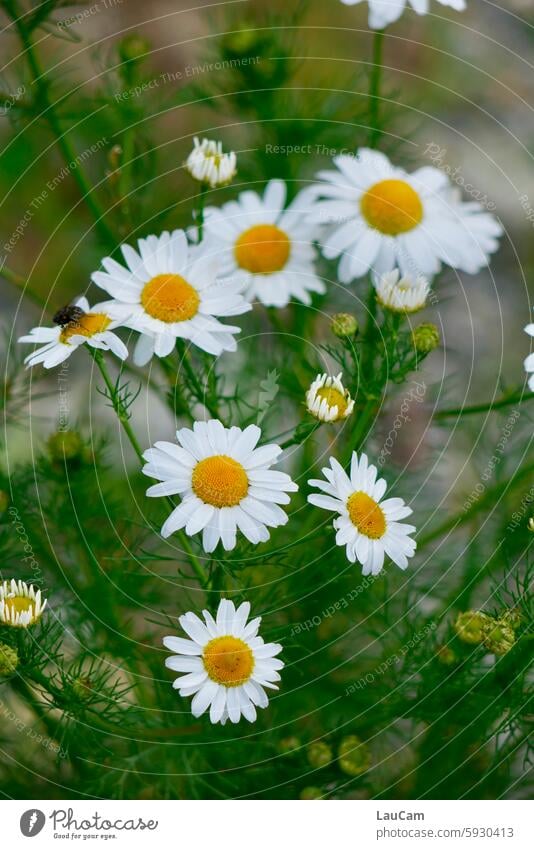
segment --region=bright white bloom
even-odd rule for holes
[[[452,188],[447,175],[435,167],[425,166],[410,174],[400,168],[393,166],[384,153],[362,148],[357,155],[339,155],[333,159],[338,171],[321,171],[318,176],[324,182],[315,187],[315,195],[324,198],[310,208],[310,218],[332,226],[323,243],[323,254],[330,259],[341,257],[338,273],[340,281],[347,283],[371,270],[378,276],[399,267],[402,275],[412,276],[421,274],[431,279],[440,269],[442,263],[469,273],[475,273],[488,264],[489,255],[498,248],[497,238],[503,232],[500,224],[476,202],[463,203],[456,188]]]
[[[236,156],[235,152],[223,153],[222,148],[222,143],[206,139],[201,142],[195,136],[194,141],[194,147],[186,162],[186,168],[193,178],[214,188],[230,183],[236,174]]]
[[[220,540],[227,551],[235,548],[237,528],[253,544],[267,541],[270,537],[267,528],[283,525],[288,521],[288,516],[279,505],[289,503],[290,499],[287,493],[299,489],[287,474],[269,469],[283,450],[277,445],[266,445],[256,448],[262,432],[258,426],[250,425],[243,430],[238,427],[225,428],[219,420],[195,422],[192,430],[185,428],[177,431],[178,444],[159,441],[143,455],[148,464],[143,469],[143,473],[162,482],[149,488],[146,494],[151,497],[180,495],[183,499],[170,515],[160,531],[164,539],[182,528],[190,536],[203,531],[203,548],[208,553],[213,551]]]
[[[369,4],[369,26],[374,29],[381,29],[400,18],[407,4],[419,15],[426,15],[429,11],[429,0],[368,0]],[[451,7],[457,11],[461,11],[465,10],[466,6],[465,0],[438,0],[442,5]],[[340,0],[346,5],[355,5],[363,1],[361,0]]]
[[[317,375],[306,393],[306,403],[308,411],[316,418],[323,422],[334,422],[346,418],[352,413],[355,401],[351,399],[349,391],[343,387],[341,372],[336,376],[330,376],[326,373]]]
[[[385,308],[391,311],[401,313],[414,313],[424,308],[430,291],[429,281],[421,275],[414,278],[407,276],[400,277],[400,270],[396,269],[382,275],[374,280],[374,284],[378,301]]]
[[[286,210],[286,184],[279,180],[270,180],[262,197],[252,191],[242,191],[237,201],[227,203],[220,209],[211,207],[206,209],[205,230],[220,246],[223,273],[242,282],[249,300],[258,300],[266,306],[284,307],[293,299],[307,304],[311,303],[310,292],[324,293],[325,285],[317,276],[314,269],[315,250],[313,246],[314,231],[306,217],[309,210],[310,194],[303,191]]]
[[[368,466],[368,459],[366,455],[353,452],[349,477],[339,463],[333,458],[329,459],[331,468],[322,469],[326,480],[310,480],[309,484],[320,489],[323,494],[313,494],[307,497],[310,503],[339,514],[333,523],[335,529],[337,546],[346,546],[347,559],[351,562],[359,561],[362,565],[364,575],[377,575],[382,569],[385,555],[389,556],[402,570],[408,567],[408,559],[415,553],[416,543],[409,535],[416,531],[415,527],[399,521],[410,515],[412,511],[401,498],[392,498],[382,501],[387,485],[384,479],[378,479],[376,466]]]
[[[46,607],[47,601],[42,599],[40,590],[36,591],[33,585],[29,585],[21,580],[13,580],[0,583],[0,622],[14,627],[21,627],[26,628],[38,621]]]
[[[128,350],[124,344],[112,331],[124,322],[111,317],[104,304],[99,304],[91,309],[86,297],[80,297],[70,305],[58,311],[54,317],[57,326],[51,327],[38,326],[32,329],[28,335],[19,338],[18,342],[32,344],[45,343],[41,347],[25,358],[24,362],[30,367],[42,363],[46,369],[53,368],[65,360],[81,345],[86,343],[92,348],[111,351],[123,361],[128,355]]]
[[[190,248],[182,229],[171,232],[163,232],[159,237],[153,236],[138,240],[138,251],[127,245],[121,246],[127,269],[109,257],[101,260],[105,271],[93,273],[92,280],[115,299],[104,304],[110,313],[141,334],[134,353],[134,360],[137,365],[145,365],[155,354],[160,357],[167,356],[173,351],[177,338],[187,339],[208,353],[218,356],[224,351],[235,351],[237,346],[233,335],[240,332],[240,327],[222,324],[215,316],[234,316],[249,311],[251,307],[241,295],[242,285],[239,281],[221,282],[217,277],[219,263],[216,257],[207,257],[198,247]]]
[[[524,366],[527,373],[533,373],[529,379],[528,384],[530,389],[534,392],[534,353],[530,353],[526,358],[524,362]],[[525,332],[534,338],[534,323],[530,323],[525,328]]]
[[[242,715],[251,723],[256,719],[256,707],[265,708],[268,704],[268,698],[264,688],[278,689],[276,682],[280,681],[279,671],[285,664],[275,656],[282,650],[281,644],[267,643],[257,635],[261,620],[261,616],[247,623],[250,611],[250,602],[243,602],[236,610],[232,601],[221,599],[215,620],[207,610],[203,610],[204,622],[191,611],[179,618],[180,624],[190,639],[168,636],[163,639],[164,646],[176,654],[166,659],[166,667],[183,674],[173,682],[173,687],[179,690],[181,697],[194,696],[191,706],[193,716],[198,717],[210,709],[210,722],[224,724],[228,718],[233,723],[238,723]]]

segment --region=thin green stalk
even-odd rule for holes
[[[200,191],[199,196],[199,206],[197,218],[198,226],[198,237],[199,244],[203,240],[204,227],[204,211],[206,194],[207,190],[207,186],[205,183],[201,183]]]
[[[101,237],[110,247],[114,248],[116,244],[115,236],[104,220],[104,214],[92,193],[92,187],[77,162],[77,155],[61,126],[61,123],[50,100],[48,92],[48,84],[44,76],[31,36],[26,27],[24,15],[20,14],[15,2],[7,3],[7,9],[11,16],[24,48],[26,57],[37,93],[37,101],[47,121],[61,151],[67,165],[76,164],[72,169],[72,174],[78,185],[83,199],[91,211],[95,219],[97,229]]]
[[[121,408],[121,400],[118,396],[116,387],[113,383],[105,365],[102,352],[88,348],[101,373],[110,396],[111,401],[121,425],[141,464],[144,464],[143,452],[130,424],[127,412]],[[181,543],[191,561],[193,568],[202,587],[206,588],[208,583],[206,573],[201,563],[193,551],[186,534],[182,531],[179,534]],[[173,501],[169,496],[167,500],[174,511],[176,506]]]
[[[467,415],[474,415],[499,410],[512,405],[524,403],[534,399],[534,393],[525,392],[521,389],[505,396],[499,400],[482,403],[477,405],[460,407],[443,410],[438,410],[434,415],[434,420],[438,420],[453,417],[459,417]]]
[[[373,42],[372,65],[370,78],[369,99],[369,148],[376,148],[382,134],[380,127],[380,94],[382,75],[382,62],[384,38],[385,30],[378,30],[374,33]]]

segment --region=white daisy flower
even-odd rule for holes
[[[395,269],[373,280],[378,301],[385,308],[391,311],[401,313],[414,313],[424,308],[430,292],[430,282],[420,274],[415,279],[407,275],[401,277],[399,269]]]
[[[217,279],[218,261],[216,257],[208,257],[198,248],[189,248],[183,230],[171,232],[163,232],[159,237],[153,236],[138,240],[138,251],[127,245],[121,246],[127,269],[109,257],[101,260],[105,271],[93,273],[92,280],[114,298],[104,305],[128,326],[141,334],[134,353],[134,360],[137,365],[145,365],[155,354],[160,357],[168,356],[174,348],[177,338],[187,339],[208,353],[218,356],[224,351],[235,351],[237,346],[233,335],[240,332],[240,327],[222,324],[215,316],[235,316],[250,310],[250,306],[241,295],[242,284],[238,281],[224,282]]]
[[[406,7],[407,3],[418,15],[426,15],[429,11],[429,0],[368,0],[369,4],[369,26],[374,29],[383,29],[389,24],[394,22],[400,18]],[[463,11],[466,7],[465,0],[438,0],[441,5],[448,6],[458,11]],[[362,2],[362,0],[340,0],[343,4],[352,6]]]
[[[236,164],[236,156],[235,152],[223,153],[222,143],[206,139],[201,142],[195,136],[194,141],[194,147],[187,160],[185,167],[193,178],[214,188],[229,184],[237,173]]]
[[[250,611],[250,602],[244,602],[236,610],[232,601],[221,599],[215,620],[207,610],[203,610],[204,622],[191,611],[178,619],[190,639],[168,636],[163,639],[164,646],[175,654],[166,659],[166,667],[183,674],[172,683],[182,697],[193,696],[191,707],[193,716],[200,717],[210,708],[210,722],[225,724],[227,719],[236,724],[243,715],[250,723],[256,720],[256,707],[266,708],[269,702],[264,688],[278,689],[276,682],[280,681],[279,671],[285,664],[275,656],[283,649],[280,644],[266,643],[257,635],[261,620],[261,616],[247,623]]]
[[[436,168],[425,166],[410,174],[400,168],[393,166],[384,153],[362,148],[357,155],[339,155],[333,159],[338,171],[321,171],[318,176],[324,182],[315,187],[315,196],[324,198],[310,208],[310,219],[333,225],[322,246],[324,256],[330,259],[341,257],[338,273],[340,281],[347,283],[371,270],[379,276],[398,267],[402,275],[413,276],[419,274],[432,278],[440,269],[442,263],[469,273],[475,273],[488,264],[489,255],[498,248],[497,237],[502,234],[502,228],[495,218],[475,202],[462,203],[458,190],[451,187],[448,176]]]
[[[317,376],[310,386],[306,394],[306,404],[309,413],[322,422],[335,422],[346,418],[352,413],[355,401],[351,399],[349,391],[343,387],[341,372],[336,376],[330,376],[325,373]]]
[[[13,580],[0,583],[0,623],[16,627],[26,628],[38,621],[46,607],[47,601],[42,599],[40,590],[35,590],[34,585],[30,585],[20,580]]]
[[[221,244],[223,266],[222,272],[243,283],[248,300],[258,300],[266,306],[283,307],[295,299],[306,304],[311,304],[310,292],[324,293],[325,285],[317,276],[314,269],[315,250],[312,243],[313,232],[306,220],[309,204],[310,192],[302,192],[286,210],[286,184],[279,180],[270,180],[262,197],[252,191],[242,192],[237,201],[227,203],[220,209],[210,207],[205,210],[205,231]]]
[[[321,490],[323,494],[310,494],[307,501],[317,506],[340,514],[332,523],[337,532],[336,545],[346,546],[347,559],[351,562],[359,561],[363,568],[363,575],[378,575],[382,569],[385,554],[400,568],[407,569],[409,557],[413,556],[417,543],[408,536],[416,531],[415,527],[399,521],[410,515],[412,511],[401,498],[392,498],[382,501],[387,485],[384,479],[378,479],[376,466],[368,466],[368,456],[362,453],[359,460],[357,453],[353,451],[349,476],[334,458],[329,459],[331,468],[322,469],[327,480],[310,480],[309,484]]]
[[[529,379],[528,384],[530,389],[534,392],[534,352],[527,356],[524,362],[524,366],[527,373],[533,373]],[[530,323],[525,328],[525,332],[534,338],[534,323]]]
[[[43,345],[25,358],[24,362],[30,367],[42,363],[46,369],[53,368],[65,360],[82,344],[87,344],[94,349],[109,350],[122,360],[127,358],[128,350],[123,342],[111,331],[122,325],[122,321],[111,317],[104,303],[90,308],[86,297],[80,297],[70,305],[58,311],[53,318],[56,326],[52,327],[39,326],[32,329],[29,334],[18,339],[19,343],[37,344],[44,343]]]
[[[213,552],[220,539],[226,551],[235,548],[237,528],[253,544],[267,541],[270,535],[267,529],[286,524],[288,517],[279,505],[289,503],[290,499],[287,493],[299,489],[286,473],[269,469],[283,450],[277,445],[256,446],[262,431],[255,425],[250,425],[243,430],[238,427],[225,428],[218,419],[205,422],[195,422],[192,430],[185,428],[177,431],[178,445],[167,442],[158,442],[143,455],[148,464],[142,469],[145,474],[162,482],[148,488],[146,495],[152,497],[180,495],[182,500],[163,525],[161,533],[164,538],[183,528],[188,536],[203,532],[203,548],[208,553]]]

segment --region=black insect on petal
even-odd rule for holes
[[[52,319],[54,323],[63,327],[79,322],[85,313],[80,307],[73,305],[67,305],[56,312]]]

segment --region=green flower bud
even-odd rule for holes
[[[262,35],[254,29],[246,26],[242,26],[235,32],[230,33],[226,35],[223,42],[223,46],[226,52],[238,56],[251,55],[253,51],[257,51],[262,39]]]
[[[512,629],[516,630],[521,624],[522,619],[520,611],[516,608],[512,609],[507,609],[503,611],[498,620],[503,622]]]
[[[55,462],[62,463],[75,461],[80,459],[82,455],[84,446],[81,435],[77,431],[71,430],[59,431],[51,435],[48,440],[48,448],[51,459]]]
[[[423,323],[414,329],[412,336],[415,349],[420,354],[427,355],[439,346],[441,340],[438,328],[433,323]]]
[[[344,738],[341,742],[338,753],[340,769],[346,774],[353,777],[358,776],[365,772],[369,768],[371,761],[371,757],[368,747],[355,735],[351,735]]]
[[[0,643],[0,675],[7,676],[13,674],[17,669],[19,661],[18,653],[16,649],[11,647],[4,643]]]
[[[464,642],[470,644],[479,644],[484,640],[486,628],[493,622],[492,618],[480,611],[475,611],[471,610],[459,614],[454,625],[454,629],[458,637]]]
[[[339,313],[332,316],[331,323],[331,330],[334,335],[339,338],[344,338],[354,336],[358,331],[358,321],[354,315],[347,313]]]
[[[528,522],[528,530],[534,533],[534,517],[531,517]]]
[[[489,625],[486,629],[484,640],[484,646],[491,652],[497,655],[505,655],[514,645],[516,640],[515,633],[512,626],[501,620]]]
[[[315,800],[323,798],[323,791],[318,787],[311,786],[303,789],[300,794],[300,800]]]
[[[299,738],[295,736],[290,736],[279,741],[278,746],[278,750],[281,754],[285,755],[289,755],[293,754],[298,751],[301,747],[301,742]]]
[[[443,645],[438,648],[437,653],[437,657],[440,663],[446,666],[451,666],[455,664],[457,660],[457,657],[455,653],[449,646]]]
[[[144,38],[137,34],[131,34],[122,39],[119,43],[118,48],[119,55],[122,62],[134,62],[139,61],[145,58],[150,49],[150,43]]]
[[[93,688],[91,680],[87,677],[79,677],[72,682],[72,691],[77,698],[81,701],[85,701],[89,699]]]
[[[314,768],[320,768],[328,766],[333,761],[333,753],[331,747],[327,744],[323,742],[318,742],[310,745],[307,750],[307,756],[310,766]]]

